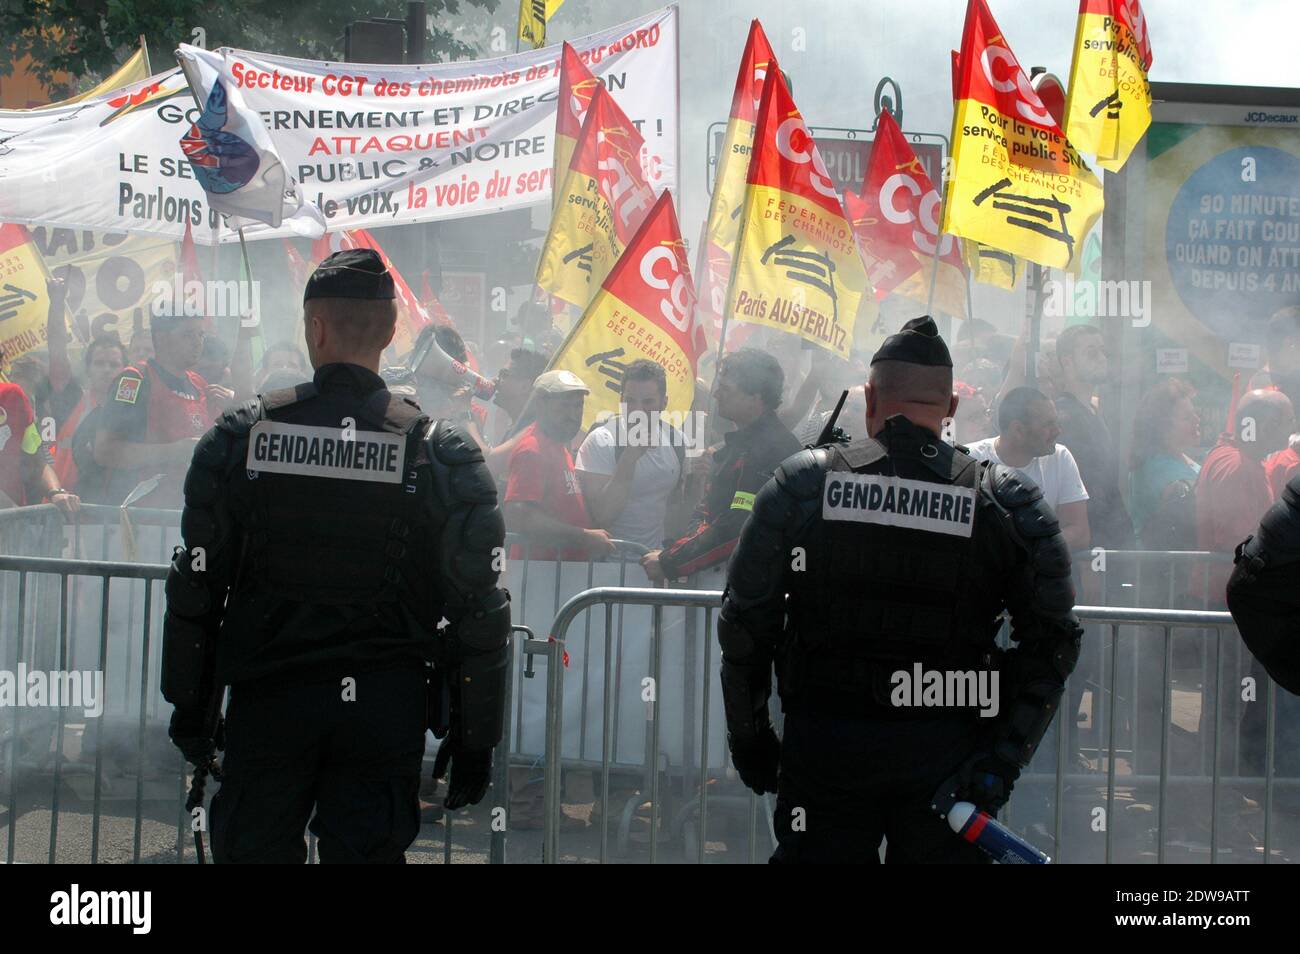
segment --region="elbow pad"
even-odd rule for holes
[[[722,648],[721,677],[724,710],[729,733],[738,740],[755,741],[769,724],[768,703],[770,697],[772,668],[771,657],[743,626],[725,617],[720,617],[718,624],[719,641]]]
[[[505,701],[510,655],[510,618],[509,597],[505,590],[496,589],[478,606],[460,615],[455,625],[449,679],[451,694],[451,728],[455,742],[467,749],[485,750],[495,747],[501,740],[506,716]]]
[[[1028,765],[1055,716],[1068,676],[1072,672],[1080,654],[1081,630],[1076,623],[1072,628],[1035,641],[1019,648],[1008,658],[1008,673],[1014,695],[1005,720],[999,727],[993,752],[1000,758],[1023,768]]]
[[[164,618],[161,660],[161,691],[165,700],[179,709],[195,708],[205,705],[212,690],[212,664],[214,646],[203,623],[211,608],[211,592],[188,572],[189,554],[182,548],[177,548],[165,585],[167,608]]]

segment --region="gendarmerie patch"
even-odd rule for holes
[[[255,471],[376,482],[401,483],[404,472],[405,439],[401,435],[363,431],[350,432],[345,439],[343,428],[319,427],[263,421],[256,424],[251,431],[246,466],[248,470]]]
[[[967,537],[972,535],[975,505],[974,489],[891,476],[832,472],[827,475],[823,499],[823,519],[871,523]]]

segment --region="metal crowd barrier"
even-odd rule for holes
[[[509,558],[505,576],[515,622],[561,641],[516,638],[510,716],[492,795],[478,811],[505,807],[510,840],[494,826],[484,851],[458,844],[458,855],[505,861],[597,859],[763,860],[772,848],[770,809],[732,778],[717,683],[712,627],[719,575],[696,582],[706,589],[651,589],[637,560],[645,548],[622,543],[614,561],[576,563]],[[1250,669],[1239,639],[1222,640],[1230,621],[1224,614],[1126,610],[1136,596],[1126,564],[1156,574],[1159,560],[1190,566],[1206,554],[1141,554],[1107,551],[1106,580],[1118,606],[1089,611],[1084,658],[1071,683],[1065,709],[1077,718],[1060,719],[1018,785],[1010,816],[1044,850],[1061,860],[1126,860],[1139,840],[1153,861],[1242,858],[1241,815],[1266,802],[1269,815],[1248,833],[1268,859],[1290,854],[1300,838],[1287,817],[1294,788],[1287,761],[1300,747],[1275,741],[1289,739],[1291,698],[1257,674],[1268,710],[1266,726],[1244,733],[1231,721],[1242,706],[1220,689]],[[143,823],[149,845],[158,842],[156,826],[172,826],[181,803],[182,767],[164,732],[170,711],[157,692],[162,596],[154,588],[177,537],[177,511],[133,511],[124,526],[119,507],[88,507],[74,525],[46,506],[0,512],[0,616],[0,667],[102,660],[107,669],[105,716],[92,726],[25,711],[13,721],[0,709],[0,779],[22,768],[46,797],[0,788],[0,808],[13,801],[5,822],[6,859],[14,859],[14,825],[49,825],[53,845],[74,801],[84,803],[91,848],[75,860],[183,860],[186,851],[139,848]],[[508,765],[536,776],[545,828],[537,835],[517,828]],[[98,835],[121,801],[129,803],[131,851],[100,849]],[[654,594],[653,600],[611,597],[601,611],[583,613],[573,602],[591,593]],[[576,823],[592,800],[600,821],[573,836],[556,828],[567,808]],[[437,847],[426,833],[412,850],[430,859],[451,854],[450,832]],[[18,722],[26,750],[4,752],[6,721]],[[17,555],[99,557],[91,562],[29,563]],[[39,769],[30,763],[35,728],[50,754]],[[538,654],[547,658],[546,679],[532,678]],[[1172,709],[1201,709],[1190,718],[1170,719]],[[566,791],[587,778],[596,792]],[[145,566],[118,558],[130,547]],[[1111,626],[1098,614],[1129,613]],[[1104,808],[1105,826],[1098,829],[1092,808]],[[459,830],[474,836],[484,818]],[[92,756],[78,761],[78,739]],[[1095,802],[1082,814],[1075,801]],[[1248,754],[1243,737],[1261,751]],[[30,844],[17,855],[31,861]]]
[[[16,810],[36,810],[50,830],[51,847],[58,842],[59,819],[71,803],[85,801],[89,848],[74,859],[101,861],[99,830],[105,802],[130,801],[132,851],[106,852],[117,860],[141,860],[141,828],[158,821],[183,799],[184,765],[165,737],[170,708],[160,696],[160,630],[165,602],[155,584],[164,579],[172,548],[179,543],[179,510],[131,510],[125,520],[119,507],[84,506],[76,521],[67,521],[50,505],[0,511],[0,668],[16,673],[20,664],[44,671],[83,666],[105,674],[105,712],[91,724],[46,710],[0,708],[0,807],[13,802],[3,821],[6,859],[15,860]],[[525,559],[508,559],[505,583],[513,590],[515,628],[525,635],[513,641],[512,713],[496,764],[497,771],[494,807],[511,813],[509,766],[533,767],[541,778],[550,777],[547,713],[561,711],[548,696],[553,644],[531,638],[529,628],[545,632],[563,596],[597,582],[646,582],[638,561],[647,548],[618,540],[613,562],[571,564]],[[504,832],[494,816],[488,848],[465,852],[492,861],[541,860],[541,836],[516,838],[508,860]],[[90,755],[83,763],[63,756],[66,744],[78,751],[83,744]],[[24,802],[17,777],[41,782]],[[436,854],[424,835],[412,851],[431,857]],[[546,678],[535,679],[537,656],[547,659]],[[443,859],[452,853],[449,833],[444,832]],[[164,855],[145,847],[145,860],[160,860]],[[529,546],[523,538],[508,534],[507,544]],[[541,784],[542,804],[537,824],[548,809]],[[184,860],[182,844],[170,860]]]
[[[1075,710],[1066,705],[1017,787],[1003,820],[1059,862],[1184,861],[1234,862],[1291,860],[1300,850],[1300,764],[1281,772],[1277,764],[1282,729],[1300,738],[1300,705],[1263,675],[1257,685],[1266,721],[1255,742],[1263,749],[1259,771],[1242,772],[1242,759],[1225,759],[1227,692],[1225,633],[1240,644],[1230,615],[1220,612],[1081,606],[1076,611],[1091,636],[1103,641],[1109,666],[1102,674],[1098,707],[1106,714],[1098,753],[1084,763],[1070,755],[1068,728]],[[567,644],[571,627],[581,617],[633,605],[652,608],[652,626],[644,636],[650,648],[648,677],[658,682],[662,648],[661,615],[667,608],[696,607],[706,615],[699,754],[695,762],[647,772],[638,796],[649,809],[649,862],[660,860],[661,818],[673,814],[661,807],[677,798],[682,804],[670,822],[669,841],[682,837],[682,859],[708,862],[710,809],[719,806],[748,818],[743,861],[757,861],[755,814],[771,812],[771,805],[753,796],[726,772],[710,768],[710,723],[720,716],[709,695],[718,678],[710,652],[713,611],[721,606],[720,591],[600,587],[576,594],[564,604],[550,630],[552,638]],[[1120,726],[1127,688],[1116,680],[1125,641],[1150,638],[1159,633],[1164,664],[1154,703],[1160,714],[1159,750],[1153,766],[1144,763]],[[1213,651],[1214,692],[1201,691],[1197,731],[1211,751],[1212,763],[1201,768],[1174,745],[1171,735],[1190,731],[1178,724],[1177,705],[1188,702],[1171,681],[1174,631],[1187,630]],[[650,743],[646,766],[660,766],[660,723],[665,714],[658,698],[648,702],[645,716]],[[548,858],[586,857],[560,848],[559,816],[547,816],[545,838]],[[601,750],[601,801],[609,804],[610,743],[606,733]],[[602,817],[596,861],[610,861],[608,816]],[[606,695],[603,724],[610,727],[616,715]],[[1065,699],[1074,698],[1073,676]]]
[[[77,717],[66,707],[12,708],[12,717],[0,723],[0,794],[5,806],[4,862],[32,861],[31,852],[19,852],[19,827],[29,815],[41,831],[48,824],[48,861],[100,862],[105,821],[121,826],[125,818],[104,804],[125,795],[130,802],[131,861],[187,861],[192,821],[183,809],[190,769],[165,738],[169,707],[150,689],[159,660],[160,622],[151,610],[162,601],[159,584],[166,579],[167,566],[0,555],[0,573],[16,573],[16,600],[13,615],[3,615],[1,667],[12,673],[33,669],[42,642],[56,637],[56,669],[67,672],[86,660],[76,659],[69,643],[69,588],[74,576],[98,579],[100,592],[99,639],[94,665],[108,686],[118,675],[109,651],[113,581],[141,581],[144,607],[138,634],[140,641],[138,717],[134,719],[134,737],[120,765],[121,750],[106,744],[105,718]],[[558,713],[559,643],[535,638],[525,625],[514,626],[514,646],[524,660],[525,676],[534,677],[537,656],[545,660],[547,710]],[[58,611],[57,634],[42,629],[32,609],[38,585],[57,577]],[[509,726],[495,756],[494,791],[504,798],[511,737]],[[491,826],[486,858],[495,863],[505,862],[508,827]],[[74,802],[88,802],[89,811],[67,811],[65,784],[73,778],[88,779],[89,791],[72,793]],[[60,825],[70,813],[78,822],[78,848],[70,851],[59,843]],[[175,822],[174,851],[161,851],[158,846],[159,828]],[[546,774],[558,775],[558,749],[549,742],[546,748]],[[452,824],[444,827],[443,859],[451,858]],[[81,743],[68,752],[69,730],[79,730]],[[48,802],[34,791],[48,778]],[[146,850],[143,843],[148,827],[152,849]],[[489,813],[504,806],[484,804]],[[547,802],[546,811],[559,810]]]

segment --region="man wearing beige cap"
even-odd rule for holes
[[[510,556],[546,560],[585,560],[606,557],[615,550],[607,532],[593,528],[574,469],[574,462],[569,446],[581,428],[585,398],[591,391],[576,374],[566,370],[551,370],[540,375],[534,383],[532,402],[538,418],[522,432],[509,460],[505,501],[507,530],[529,536],[529,551],[524,553],[516,546]]]

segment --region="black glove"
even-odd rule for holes
[[[451,737],[442,741],[435,759],[433,774],[435,780],[443,780],[449,762],[451,766],[451,777],[444,803],[445,809],[454,810],[467,805],[477,804],[485,795],[490,784],[492,753],[491,749],[462,749]]]
[[[728,733],[728,741],[733,763],[743,783],[757,794],[773,793],[777,791],[778,768],[780,755],[780,740],[771,724],[767,723],[758,730],[757,736],[743,741],[734,733]]]
[[[203,712],[176,708],[173,713],[169,725],[169,737],[182,753],[187,761],[196,766],[207,765],[212,762],[214,750],[224,750],[224,719],[219,717],[215,733],[209,734],[204,725],[206,720]]]
[[[958,790],[958,799],[972,802],[979,809],[992,815],[997,813],[1007,802],[1021,771],[1019,767],[1000,758],[987,751],[979,751],[969,758],[959,771],[960,783]]]

